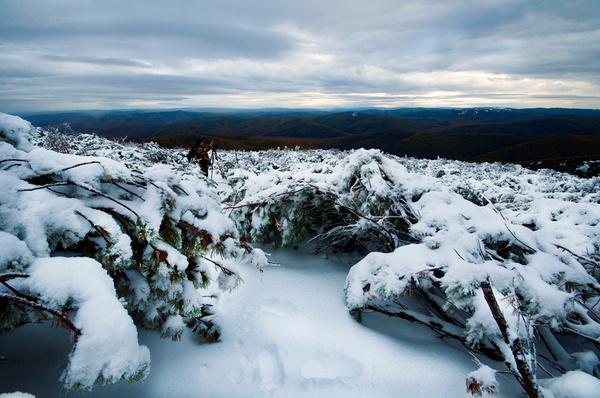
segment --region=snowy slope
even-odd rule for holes
[[[119,195],[158,228],[163,214],[212,233],[214,245],[202,254],[213,259],[196,259],[203,273],[224,291],[196,289],[192,294],[211,308],[210,321],[220,326],[221,338],[217,344],[199,345],[187,328],[180,343],[161,339],[156,331],[146,331],[136,317],[140,347],[150,349],[151,369],[145,381],[96,387],[83,396],[180,397],[347,396],[374,397],[413,396],[467,397],[465,378],[470,377],[500,389],[499,396],[519,396],[523,391],[513,377],[489,369],[506,370],[505,364],[476,353],[477,361],[460,342],[503,345],[502,336],[483,297],[483,282],[492,280],[492,292],[508,322],[510,338],[525,341],[527,360],[535,364],[536,325],[546,329],[545,337],[558,336],[568,352],[548,352],[560,342],[537,341],[545,368],[536,371],[545,397],[596,396],[600,382],[591,375],[600,371],[597,347],[585,342],[600,337],[598,267],[600,243],[600,179],[583,179],[550,171],[532,172],[517,166],[398,158],[375,151],[305,151],[221,152],[212,182],[198,175],[197,167],[187,164],[184,151],[106,141],[92,135],[64,136],[33,130],[23,120],[2,114],[3,181],[34,181],[35,173],[70,169],[87,155],[118,172],[125,183],[142,176],[177,205],[163,205],[146,185],[136,195]],[[71,345],[67,331],[29,324],[0,335],[0,385],[0,393],[21,390],[42,397],[58,396]],[[2,207],[14,219],[1,237],[12,248],[2,251],[4,272],[36,272],[30,263],[34,254],[43,265],[56,249],[45,245],[46,231],[63,230],[69,224],[52,212],[57,221],[42,223],[34,232],[44,250],[28,247],[20,237],[19,208],[23,203],[4,192]],[[276,251],[269,245],[261,247],[281,266],[258,271],[239,258],[223,260],[215,250],[220,242],[226,242],[223,254],[236,252],[234,221],[242,239],[298,245]],[[325,242],[343,242],[356,233],[372,253],[366,256],[311,254],[316,246],[304,240],[317,232]],[[193,258],[181,256],[177,244],[167,245],[163,236],[156,235],[146,261],[156,261],[160,273],[167,272],[172,261],[181,272]],[[81,167],[70,177],[106,189],[105,171],[86,172]],[[57,202],[56,208],[76,221],[84,234],[92,228],[61,205],[67,201],[36,187],[36,192]],[[433,300],[443,300],[435,311],[413,297],[431,288]],[[371,312],[394,309],[434,328]],[[175,337],[184,329],[182,317],[173,312],[161,332],[173,327]],[[183,289],[167,277],[163,293],[177,292],[190,298],[190,283]],[[77,208],[98,207],[96,194],[78,197]],[[137,297],[148,289],[127,270]],[[266,265],[257,249],[249,258],[260,267]],[[117,225],[100,218],[112,234],[121,234]],[[224,280],[225,269],[210,262],[219,260],[235,277]],[[59,292],[42,292],[51,305]],[[350,315],[349,309],[362,312],[362,324]],[[24,281],[14,286],[40,293]],[[510,359],[509,343],[497,349]],[[237,283],[237,272],[244,281],[230,293],[226,292]],[[64,155],[35,147],[41,145],[61,151]],[[61,279],[47,285],[61,286]]]

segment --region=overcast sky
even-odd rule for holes
[[[87,109],[221,107],[254,108],[262,107],[317,108],[379,106],[392,107],[415,106],[486,106],[600,108],[600,0],[344,0],[143,0],[0,0],[0,112]]]

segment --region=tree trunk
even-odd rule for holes
[[[511,343],[508,332],[509,327],[503,314],[500,309],[495,297],[489,281],[481,282],[481,286],[485,299],[500,330],[504,340],[511,350],[516,364],[519,375],[518,380],[521,385],[530,398],[542,398],[543,396],[537,384],[535,375],[527,362],[520,339],[517,337]]]

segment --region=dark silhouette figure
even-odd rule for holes
[[[187,155],[188,161],[195,162],[199,164],[204,175],[208,178],[208,169],[211,164],[211,160],[208,152],[213,149],[214,145],[214,141],[212,141],[207,145],[205,146],[202,139],[198,139],[195,144],[190,150]]]

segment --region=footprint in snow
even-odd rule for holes
[[[250,384],[255,380],[255,376],[256,370],[249,359],[245,354],[240,357],[240,367],[234,367],[229,374],[229,380],[234,384]]]
[[[272,390],[281,387],[283,384],[284,375],[282,365],[277,353],[276,347],[267,347],[258,354],[258,365],[263,387],[267,390]]]
[[[297,315],[297,309],[293,303],[287,302],[282,302],[279,298],[273,297],[275,298],[270,298],[263,301],[260,307],[261,311],[268,314],[272,314],[277,316],[287,318],[291,318]]]
[[[334,380],[338,379],[346,384],[352,384],[357,381],[355,379],[361,375],[363,371],[362,364],[353,358],[340,353],[328,353],[320,352],[313,359],[308,361],[302,366],[301,371],[302,376],[307,380],[321,381]]]

